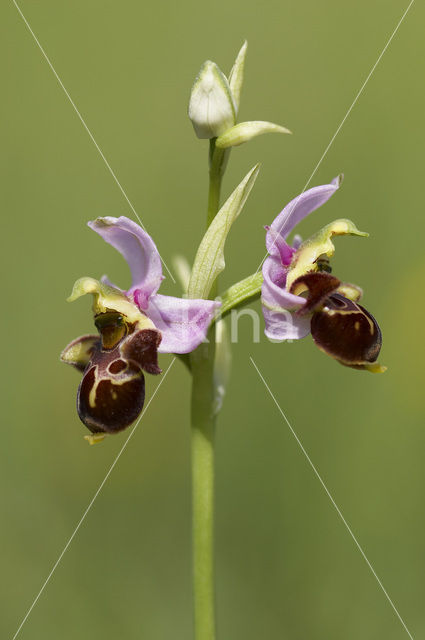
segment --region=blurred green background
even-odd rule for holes
[[[241,321],[240,342],[233,347],[233,374],[218,429],[216,545],[219,640],[327,640],[408,637],[250,363],[252,354],[415,639],[425,635],[424,582],[425,473],[423,292],[425,275],[423,193],[425,128],[423,5],[416,1],[311,183],[323,184],[342,171],[347,176],[340,192],[299,228],[305,237],[336,217],[349,217],[371,234],[369,239],[338,239],[334,273],[365,288],[364,304],[381,323],[385,342],[380,360],[390,369],[381,377],[342,368],[315,348],[310,338],[293,344],[252,344],[249,317]],[[186,114],[190,86],[202,62],[211,57],[227,72],[245,37],[249,47],[240,119],[268,119],[290,127],[294,136],[265,136],[233,151],[224,186],[226,196],[255,162],[262,161],[262,171],[253,192],[228,241],[224,287],[254,271],[264,254],[264,227],[304,185],[408,4],[397,0],[322,0],[173,2],[22,0],[21,8],[168,264],[177,251],[192,259],[204,228],[207,179],[207,142],[196,140]],[[11,1],[1,6],[2,91],[1,146],[3,360],[0,470],[2,491],[0,637],[11,638],[126,438],[125,433],[89,448],[74,408],[79,375],[58,362],[58,353],[71,339],[92,329],[88,298],[69,306],[65,300],[78,276],[107,274],[119,284],[130,282],[123,259],[86,227],[86,221],[102,215],[133,215]],[[143,638],[149,640],[190,640],[192,634],[190,564],[189,377],[179,362],[175,364],[19,635],[22,640]],[[179,289],[167,278],[161,292],[179,296]],[[148,398],[159,381],[149,378]]]

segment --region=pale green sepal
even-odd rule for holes
[[[74,284],[71,294],[67,299],[67,302],[72,302],[76,300],[80,297],[89,293],[91,293],[95,295],[99,294],[100,295],[103,290],[106,294],[106,289],[110,288],[93,278],[89,277],[82,277],[77,280]]]
[[[231,226],[240,213],[246,201],[258,175],[261,166],[257,164],[245,177],[221,208],[211,223],[203,238],[196,254],[188,289],[188,298],[207,298],[214,282],[225,266],[224,255],[224,245]]]
[[[220,317],[223,317],[233,309],[249,303],[260,297],[263,280],[262,272],[258,272],[233,285],[227,289],[221,297],[221,306],[219,310]]]
[[[93,294],[93,311],[95,315],[109,311],[115,311],[125,316],[126,321],[132,323],[136,323],[139,329],[154,328],[152,321],[140,311],[138,307],[127,298],[124,293],[91,277],[83,277],[75,282],[72,292],[67,301],[72,302],[84,295],[89,294]]]
[[[240,145],[251,140],[253,138],[260,135],[268,133],[282,133],[291,134],[292,132],[288,129],[270,122],[260,121],[247,121],[236,125],[229,129],[223,134],[216,139],[216,146],[223,149]]]
[[[227,79],[217,65],[213,62],[208,60],[202,66],[193,86],[190,98],[188,113],[197,137],[203,139],[214,138],[219,136],[236,123],[236,113],[232,93]]]
[[[327,225],[304,242],[295,253],[287,275],[286,288],[290,290],[292,283],[299,277],[307,273],[318,269],[316,262],[320,256],[325,256],[330,257],[334,255],[335,247],[331,239],[334,235],[353,235],[367,237],[368,233],[362,232],[357,229],[353,222],[347,219],[338,219]]]
[[[234,64],[229,75],[229,84],[232,94],[235,106],[236,115],[238,113],[240,102],[241,91],[243,83],[244,69],[248,43],[245,41],[240,50],[237,56]]]

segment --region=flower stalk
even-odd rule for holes
[[[215,339],[216,326],[212,325],[208,333],[208,342],[202,344],[191,355],[192,387],[191,416],[192,493],[192,534],[193,556],[193,583],[195,640],[215,640],[215,592],[214,569],[214,487],[216,404],[216,393],[214,381]],[[208,228],[219,210],[221,183],[225,167],[226,151],[215,147],[215,139],[210,139],[210,160],[207,223]],[[213,285],[210,296],[214,297],[217,290],[217,280]]]
[[[221,149],[216,146],[216,138],[210,139],[209,164],[209,186],[208,197],[207,220],[207,228],[209,226],[216,215],[219,209],[220,196],[222,179],[227,162],[228,153],[225,149]]]
[[[193,556],[193,583],[195,640],[215,640],[214,551],[214,477],[215,455],[215,414],[214,365],[215,343],[214,339],[215,327],[210,332],[210,342],[199,347],[191,356],[192,376],[191,436],[192,474],[192,534]]]

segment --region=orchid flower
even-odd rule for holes
[[[125,291],[110,283],[105,275],[100,281],[85,277],[76,281],[69,302],[87,293],[94,294],[93,311],[99,335],[82,336],[69,344],[62,353],[61,358],[63,362],[73,365],[84,374],[78,391],[77,407],[80,418],[92,433],[112,433],[122,430],[134,421],[140,413],[144,404],[145,387],[143,371],[153,374],[161,373],[157,360],[157,352],[183,354],[191,352],[205,340],[208,328],[220,303],[211,300],[185,299],[162,295],[157,293],[163,278],[160,255],[151,237],[137,224],[125,217],[104,217],[88,223],[89,227],[120,252],[126,260],[131,270],[132,282],[131,288]]]
[[[292,200],[266,229],[266,244],[268,255],[263,266],[262,305],[267,337],[277,342],[292,339],[300,339],[311,333],[314,341],[320,349],[346,366],[377,372],[386,370],[376,362],[382,343],[382,336],[377,322],[369,312],[357,303],[363,292],[355,285],[344,283],[332,275],[329,260],[335,249],[331,239],[334,235],[350,235],[365,236],[369,235],[359,231],[351,221],[341,218],[328,225],[304,242],[296,235],[291,245],[287,241],[287,237],[301,220],[325,203],[338,190],[342,178],[335,178],[331,183],[311,188]]]

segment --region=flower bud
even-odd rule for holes
[[[198,138],[205,139],[218,137],[234,125],[236,120],[235,107],[228,81],[217,65],[213,62],[208,60],[202,66],[193,86],[190,98],[188,113],[196,134]]]

